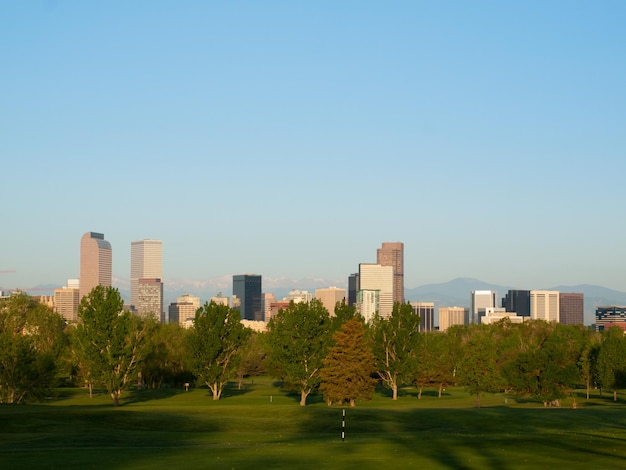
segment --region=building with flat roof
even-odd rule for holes
[[[562,324],[569,325],[584,324],[584,293],[560,293],[559,304],[559,322]]]
[[[623,324],[626,324],[626,306],[621,306],[612,305],[608,306],[600,306],[595,309],[595,327],[596,331],[603,331],[615,326],[619,326],[621,329]]]
[[[68,322],[74,322],[78,321],[78,308],[80,301],[80,293],[78,288],[72,288],[64,287],[59,289],[54,289],[54,310]]]
[[[452,307],[441,307],[438,309],[439,317],[439,331],[444,332],[453,325],[465,325],[469,324],[469,309],[464,307],[458,307],[454,306]]]
[[[383,242],[381,248],[377,249],[377,264],[384,266],[391,266],[393,269],[393,303],[404,303],[404,244],[401,242]]]
[[[377,312],[382,319],[387,319],[391,316],[393,308],[393,266],[384,266],[377,264],[361,263],[359,266],[359,293],[357,299],[357,311],[364,317],[366,321],[370,321]]]
[[[331,286],[331,287],[319,289],[316,289],[315,294],[315,298],[321,301],[322,305],[324,306],[331,316],[335,316],[335,307],[337,303],[342,303],[346,298],[346,289]]]
[[[237,299],[237,303],[234,302],[234,308],[239,310],[241,315],[241,319],[260,321],[264,321],[264,313],[262,307],[262,280],[261,275],[242,274],[244,275],[233,275],[233,294]]]
[[[162,240],[144,239],[131,242],[130,290],[130,303],[135,309],[139,311],[139,279],[158,279],[162,281]]]
[[[413,313],[420,316],[420,321],[419,332],[429,332],[435,330],[434,323],[434,302],[411,302],[410,304],[412,308]]]
[[[177,323],[186,328],[193,326],[193,322],[197,311],[200,307],[200,298],[189,294],[184,293],[182,296],[178,297],[175,303],[170,304],[168,311],[169,311],[169,316],[168,323]]]
[[[502,300],[502,307],[504,307],[506,312],[515,312],[519,316],[530,317],[530,290],[509,290],[508,292]]]
[[[103,234],[94,232],[87,232],[82,236],[80,246],[80,282],[79,295],[81,299],[90,293],[93,288],[99,285],[107,287],[112,286],[112,251],[111,244],[105,240]]]
[[[497,294],[495,291],[487,290],[476,290],[471,292],[471,307],[470,311],[471,319],[471,323],[476,324],[481,324],[481,317],[484,316],[487,308],[496,307],[496,302]]]
[[[550,322],[559,322],[559,291],[534,290],[530,290],[530,307],[531,319],[536,320],[542,320]]]
[[[163,307],[163,284],[159,278],[152,279],[150,278],[139,278],[137,286],[138,290],[136,300],[135,311],[142,316],[151,316],[160,321],[165,322]]]

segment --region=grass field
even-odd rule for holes
[[[475,399],[461,389],[448,389],[440,400],[428,392],[418,401],[414,389],[406,388],[396,403],[383,393],[346,411],[345,441],[341,440],[342,407],[327,407],[319,397],[313,397],[305,408],[298,405],[299,397],[282,391],[268,378],[257,378],[241,391],[229,389],[221,401],[213,402],[206,389],[143,391],[128,392],[122,399],[122,406],[115,408],[105,393],[90,399],[84,389],[60,389],[59,396],[39,405],[0,405],[0,469],[20,468],[197,469],[296,469],[344,468],[501,469],[551,468],[558,469],[626,469],[626,408],[623,395],[616,404],[609,395],[585,400],[581,391],[574,410],[571,399],[565,400],[562,408],[544,408],[540,403],[516,401],[499,394],[483,397],[481,409],[475,409]]]

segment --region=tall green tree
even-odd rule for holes
[[[450,354],[453,350],[450,346],[450,342],[451,336],[443,333],[435,332],[428,332],[420,334],[417,349],[417,355],[419,359],[417,363],[416,374],[414,382],[418,389],[418,399],[421,399],[422,391],[424,387],[435,386],[438,390],[438,398],[441,398],[445,386],[454,383],[454,363]]]
[[[597,361],[597,367],[598,381],[601,388],[613,390],[613,395],[614,401],[617,401],[617,389],[626,387],[626,339],[622,330],[617,327],[611,327],[604,335],[602,343],[599,350]]]
[[[63,330],[64,323],[61,317],[26,294],[17,294],[0,304],[0,401],[4,403],[19,403],[38,400],[51,395],[56,378],[57,366],[65,338]]]
[[[119,406],[122,392],[128,388],[137,377],[139,364],[145,355],[147,326],[140,318],[123,309],[123,301],[118,290],[112,287],[95,286],[90,293],[81,300],[78,311],[79,323],[73,336],[76,356],[80,358],[80,365],[84,370],[84,375],[92,384],[103,386],[111,396],[114,406]]]
[[[239,352],[250,334],[250,330],[242,325],[239,312],[225,305],[219,305],[212,301],[211,303],[205,303],[196,313],[193,326],[188,336],[189,356],[191,369],[198,379],[209,387],[213,396],[213,400],[219,400],[226,384],[235,376],[239,363]]]
[[[395,303],[391,317],[385,320],[376,315],[370,328],[373,339],[373,349],[378,375],[385,386],[392,390],[392,399],[397,401],[399,385],[410,383],[415,379],[418,358],[417,353],[418,348],[420,319],[419,315],[414,314],[411,305],[407,303],[403,304]]]
[[[305,407],[308,396],[320,386],[320,372],[331,338],[331,325],[329,313],[318,299],[314,299],[309,303],[291,303],[286,309],[282,310],[270,320],[268,327],[267,338],[270,350],[268,360],[269,371],[276,377],[281,378],[285,387],[300,392],[300,405]]]
[[[330,348],[323,362],[324,366],[320,372],[321,383],[320,389],[329,405],[335,402],[349,401],[351,407],[355,406],[356,400],[370,400],[374,394],[377,380],[371,376],[375,373],[374,358],[370,344],[365,335],[365,329],[362,321],[355,317],[347,321],[342,325],[340,330],[334,333],[333,338],[334,344]]]
[[[485,326],[479,325],[472,325],[470,331],[470,335],[464,346],[464,355],[459,365],[458,374],[459,383],[465,386],[469,393],[477,397],[476,407],[480,409],[481,397],[485,392],[496,392],[500,390],[501,384],[500,374],[497,365],[497,356],[496,343],[491,329]]]
[[[149,334],[147,339],[149,344],[148,351],[141,364],[141,374],[142,380],[146,387],[159,389],[164,385],[175,387],[191,381],[193,376],[188,366],[186,335],[190,332],[177,323],[157,323],[152,319],[146,319],[149,326]]]

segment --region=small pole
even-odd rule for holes
[[[345,440],[345,419],[346,413],[344,408],[342,411],[342,429],[341,434],[342,442],[346,441]]]

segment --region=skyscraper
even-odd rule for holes
[[[434,331],[434,302],[411,302],[413,313],[420,316],[420,321],[419,332],[429,332]]]
[[[495,291],[487,290],[477,290],[471,292],[471,309],[470,313],[471,317],[471,323],[476,324],[481,324],[481,317],[484,316],[487,308],[496,306],[496,297],[497,295]]]
[[[560,293],[559,304],[559,322],[562,324],[569,325],[584,324],[584,293]]]
[[[262,296],[262,279],[260,275],[233,275],[233,296],[236,296],[239,303],[238,309],[240,309],[241,319],[248,320],[263,321]]]
[[[404,303],[404,296],[403,243],[401,242],[383,242],[381,248],[377,250],[377,264],[384,266],[393,266],[393,302]]]
[[[530,308],[531,318],[534,320],[538,319],[550,322],[559,322],[559,291],[546,291],[534,290],[530,292]]]
[[[530,290],[509,290],[508,292],[502,300],[502,305],[506,310],[506,312],[515,312],[519,316],[526,317],[530,317]]]
[[[438,309],[439,313],[439,331],[444,332],[450,327],[456,325],[465,325],[469,323],[469,309],[462,307],[441,307]]]
[[[348,281],[348,295],[347,302],[349,306],[355,306],[357,302],[357,295],[359,288],[359,282],[358,273],[354,273],[349,276]]]
[[[112,285],[112,251],[110,243],[104,239],[104,234],[93,232],[87,232],[81,237],[80,254],[80,280],[79,295],[81,299],[85,296],[89,294],[92,289],[98,285],[109,287]]]
[[[138,286],[137,303],[135,307],[138,314],[144,316],[150,315],[157,320],[159,320],[163,323],[165,323],[165,318],[163,308],[163,284],[160,278],[141,278],[138,282]]]
[[[374,317],[375,313],[379,314],[381,318],[387,319],[391,316],[393,308],[393,268],[390,266],[383,266],[376,264],[361,263],[359,266],[359,289],[357,299],[357,309],[367,322]]]
[[[338,302],[340,303],[346,299],[346,289],[334,287],[329,287],[324,289],[316,289],[315,294],[315,298],[321,301],[324,306],[328,311],[331,317],[335,317],[335,307]]]
[[[161,283],[162,275],[162,240],[145,239],[131,242],[130,295],[130,304],[139,311],[139,279],[150,279],[154,280],[158,279]],[[162,312],[152,312],[160,315]]]

